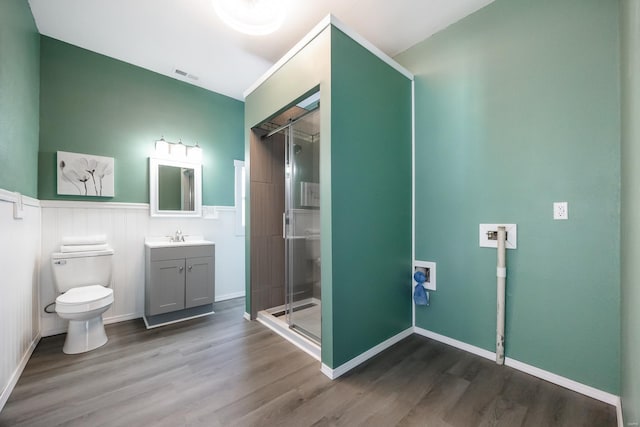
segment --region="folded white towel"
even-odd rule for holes
[[[93,244],[91,245],[61,245],[61,252],[65,253],[72,252],[98,251],[110,249],[107,244]]]
[[[64,245],[82,245],[103,244],[107,243],[106,235],[102,234],[95,235],[76,237],[63,237],[61,244]]]

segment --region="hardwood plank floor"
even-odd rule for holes
[[[490,361],[420,336],[411,336],[335,381],[331,381],[322,374],[318,362],[260,324],[243,320],[244,299],[216,303],[215,315],[146,331],[141,319],[106,326],[109,342],[101,349],[78,355],[64,355],[61,350],[65,335],[44,338],[39,343],[0,416],[0,426],[357,426],[541,426],[616,426],[615,408],[507,367],[499,367]]]

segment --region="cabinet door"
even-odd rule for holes
[[[153,261],[150,268],[151,278],[150,286],[151,290],[150,300],[149,315],[155,315],[180,310],[185,308],[185,259],[180,260]]]
[[[206,304],[210,304],[214,302],[214,261],[213,257],[199,257],[195,258],[187,258],[186,261],[187,270],[185,296],[185,308],[195,307]]]

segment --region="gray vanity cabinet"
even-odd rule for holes
[[[185,265],[185,259],[180,260],[174,260],[152,261],[150,267],[150,289],[146,294],[148,297],[148,306],[145,312],[149,315],[155,315],[183,309],[185,306],[185,289],[184,285],[185,277],[184,269]]]
[[[214,299],[215,261],[214,244],[194,246],[190,245],[170,247],[145,247],[146,276],[145,281],[145,319],[148,327],[156,326],[212,312]]]
[[[186,308],[194,307],[206,304],[210,304],[214,302],[213,274],[214,272],[213,257],[193,257],[186,260],[187,269],[186,272],[185,297],[184,302]]]

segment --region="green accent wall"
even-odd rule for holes
[[[410,297],[411,281],[411,81],[339,30],[332,27],[331,60],[332,104],[331,114],[332,232],[334,354],[333,367],[337,367],[380,343],[412,326]]]
[[[622,330],[621,341],[622,345],[621,358],[621,396],[625,425],[637,425],[640,421],[640,339],[640,265],[640,193],[640,122],[640,46],[640,0],[621,0],[621,11],[622,67],[621,71],[622,115],[622,157],[621,232],[621,274]]]
[[[411,253],[411,81],[392,68],[333,26],[321,33],[248,96],[245,105],[245,146],[248,151],[250,128],[274,115],[319,87],[321,139],[320,152],[322,318],[322,362],[332,369],[337,367],[411,326],[410,283]],[[248,229],[246,250],[247,280],[247,295],[251,294],[250,228]],[[246,151],[246,165],[251,166],[251,159]],[[251,311],[248,299],[247,312]]]
[[[56,191],[56,151],[65,151],[115,157],[115,198],[98,198],[107,201],[149,203],[148,157],[153,152],[154,142],[162,136],[169,141],[176,142],[181,139],[187,145],[199,144],[203,150],[203,203],[207,205],[234,205],[234,159],[243,160],[243,102],[92,52],[43,36],[41,42],[40,140],[38,194],[40,199],[96,200],[71,196],[57,196]]]
[[[40,38],[27,1],[21,0],[2,0],[0,4],[0,166],[0,189],[19,192],[30,197],[37,197],[39,112],[39,84]]]
[[[438,291],[431,293],[431,306],[416,308],[416,326],[495,352],[496,302],[496,250],[478,247],[479,223],[517,223],[519,248],[507,251],[506,356],[617,395],[620,389],[620,218],[620,134],[619,25],[618,2],[591,0],[571,0],[536,2],[525,0],[498,0],[396,57],[398,61],[415,73],[416,159],[416,259],[437,262]],[[552,220],[552,202],[569,202],[569,221]]]

